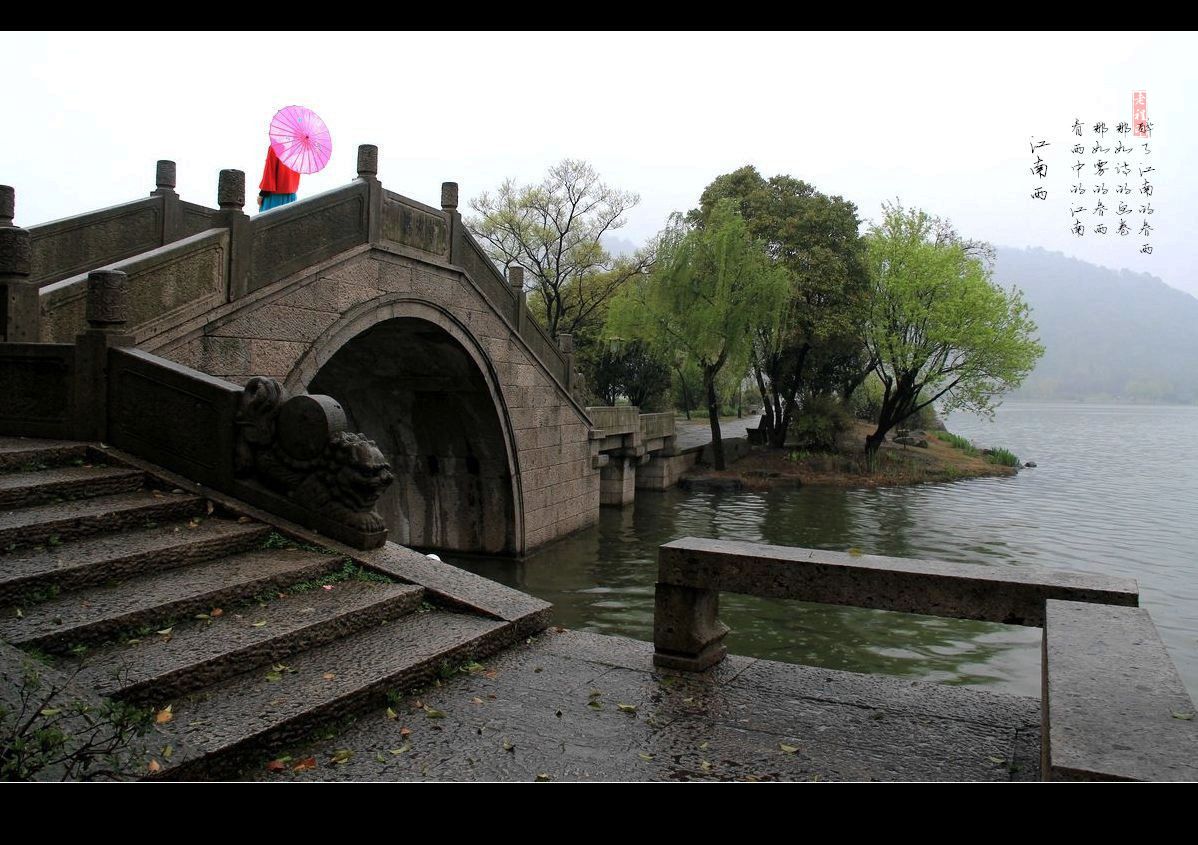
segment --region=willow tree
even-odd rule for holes
[[[652,341],[668,359],[681,356],[699,367],[708,410],[716,470],[726,468],[719,420],[718,377],[728,369],[744,374],[750,352],[753,328],[777,318],[786,300],[788,285],[785,273],[772,264],[761,241],[754,239],[733,201],[717,203],[700,229],[676,214],[657,244],[655,268],[651,274],[632,279],[610,305],[608,333]]]
[[[773,446],[782,448],[793,419],[799,411],[801,394],[820,394],[847,389],[850,393],[871,369],[868,357],[861,355],[860,322],[867,289],[856,205],[838,196],[827,196],[805,182],[783,174],[766,179],[751,165],[713,179],[702,194],[699,208],[691,211],[687,219],[701,226],[720,200],[734,200],[754,236],[763,240],[771,260],[788,271],[791,288],[782,317],[753,328],[752,371],[763,400],[764,422]]]
[[[1019,386],[1044,351],[1033,335],[1037,329],[1019,289],[1006,290],[992,281],[988,245],[963,240],[947,222],[922,212],[886,204],[881,222],[872,226],[866,237],[867,266],[871,277],[872,295],[865,325],[865,341],[884,391],[876,430],[866,438],[865,449],[872,462],[888,431],[907,417],[940,400],[944,411],[967,410],[990,416],[1004,393]]]

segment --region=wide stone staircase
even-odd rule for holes
[[[178,778],[228,777],[271,750],[336,726],[393,695],[424,685],[449,668],[493,653],[544,624],[544,608],[522,608],[519,620],[488,612],[469,596],[476,588],[460,570],[427,569],[432,579],[449,580],[430,589],[395,576],[395,567],[365,565],[334,543],[326,543],[227,497],[209,496],[195,486],[96,444],[0,437],[0,638],[70,682],[75,692],[144,707],[153,725],[127,775]],[[425,558],[394,546],[377,554],[405,555],[422,574]]]

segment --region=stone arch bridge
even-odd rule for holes
[[[216,210],[184,201],[175,192],[175,163],[159,161],[155,189],[148,198],[28,229],[24,240],[8,238],[0,254],[0,287],[5,290],[3,358],[29,358],[31,346],[73,344],[88,328],[88,275],[95,270],[121,270],[127,275],[128,315],[120,330],[138,351],[239,386],[260,375],[277,379],[291,393],[328,394],[343,407],[350,428],[374,439],[391,464],[396,479],[377,506],[393,541],[422,548],[520,555],[597,521],[599,505],[630,505],[637,487],[665,489],[696,456],[674,453],[673,414],[640,415],[635,408],[585,408],[568,335],[555,344],[528,313],[520,268],[503,278],[461,222],[456,183],[443,183],[439,209],[386,190],[377,177],[377,147],[359,148],[356,180],[340,188],[252,217],[244,214],[245,176],[238,170],[221,171]],[[13,233],[14,198],[5,188],[0,228]],[[26,419],[8,424],[9,433],[47,433]],[[84,415],[87,397],[78,398],[73,414]]]

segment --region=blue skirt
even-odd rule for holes
[[[295,201],[297,197],[297,193],[282,194],[268,193],[263,199],[260,211],[266,211]]]

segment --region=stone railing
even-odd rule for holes
[[[103,269],[122,271],[127,276],[129,288],[129,330],[138,344],[183,321],[202,314],[226,302],[229,243],[229,232],[225,229],[213,229],[115,263]],[[50,342],[70,342],[88,326],[85,315],[89,274],[85,273],[44,286],[39,290],[41,339]]]
[[[634,406],[591,406],[586,408],[587,413],[596,429],[600,430],[606,435],[629,434],[640,431],[640,416],[639,409]]]
[[[0,343],[0,434],[104,441],[117,449],[359,548],[374,548],[386,542],[387,528],[374,505],[392,478],[390,467],[372,441],[347,430],[346,414],[331,397],[302,394],[289,397],[275,380],[254,378],[244,388],[133,348],[134,338],[128,331],[131,281],[121,270],[91,272],[86,283],[85,314],[88,327],[72,344]]]
[[[642,440],[646,441],[675,436],[675,414],[671,412],[661,412],[659,413],[646,413],[639,416]]]
[[[1194,705],[1146,611],[1138,607],[1138,587],[1132,579],[1022,567],[992,567],[884,557],[737,542],[685,538],[660,546],[654,622],[655,665],[670,669],[702,672],[725,658],[728,628],[717,619],[720,592],[1038,627],[1043,629],[1041,772],[1048,780],[1193,780],[1198,777],[1198,726],[1194,722]]]
[[[378,149],[364,144],[358,148],[357,179],[350,184],[252,217],[245,214],[246,176],[241,170],[221,170],[217,186],[218,210],[181,201],[175,192],[175,164],[166,160],[158,162],[157,187],[149,198],[24,230],[13,227],[14,192],[0,185],[0,303],[0,339],[11,341],[68,341],[85,328],[82,312],[88,271],[119,268],[131,277],[133,288],[130,328],[139,343],[222,303],[236,300],[357,247],[370,244],[442,263],[465,273],[572,398],[578,386],[570,337],[564,334],[556,344],[530,315],[523,290],[507,282],[463,223],[457,208],[457,183],[443,183],[441,210],[384,189],[377,177]],[[223,241],[213,230],[225,232]]]
[[[175,192],[176,170],[174,161],[157,162],[156,189],[149,197],[89,213],[30,227],[31,247],[31,282],[40,286],[111,264],[213,227],[218,215],[215,210],[182,201]]]
[[[685,538],[660,546],[654,629],[655,661],[658,666],[697,671],[705,669],[725,657],[724,637],[728,629],[718,620],[718,594],[722,591],[765,597],[1039,627],[1044,625],[1045,601],[1051,599],[1138,606],[1138,587],[1132,579],[1026,568],[1002,568],[874,556],[738,542]]]

